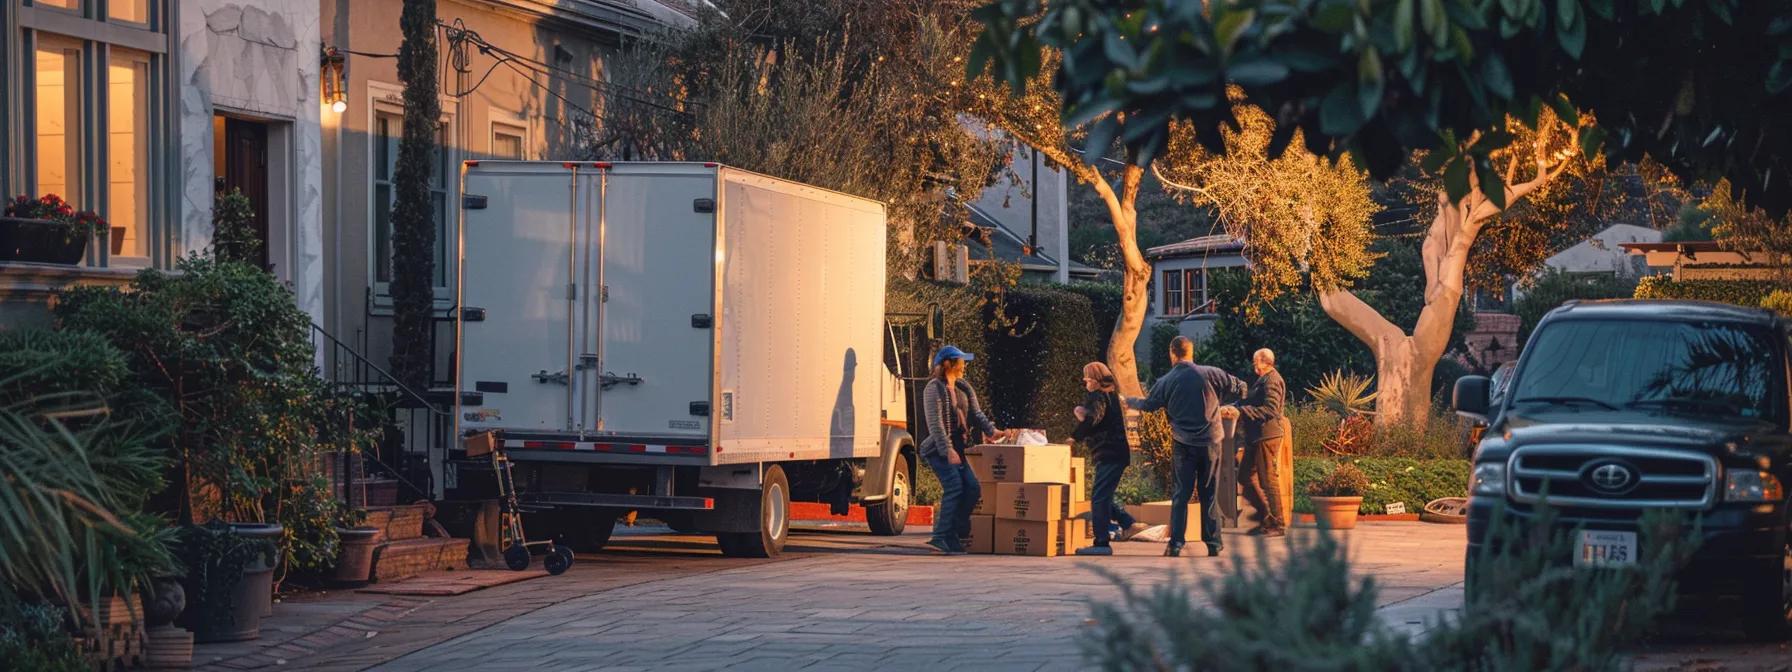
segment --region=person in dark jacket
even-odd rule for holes
[[[1130,408],[1147,412],[1164,409],[1172,428],[1175,486],[1172,496],[1170,539],[1163,554],[1169,557],[1179,557],[1186,538],[1188,501],[1198,492],[1202,515],[1201,532],[1210,557],[1219,555],[1223,548],[1219,525],[1220,512],[1216,506],[1218,490],[1218,466],[1223,443],[1223,424],[1218,416],[1221,405],[1243,399],[1248,387],[1243,381],[1216,367],[1196,365],[1192,360],[1194,344],[1185,337],[1177,336],[1170,344],[1171,371],[1158,380],[1147,398],[1124,398]]]
[[[978,435],[994,437],[1005,436],[982,411],[975,392],[963,378],[966,361],[974,360],[974,356],[953,346],[945,346],[934,355],[931,377],[923,390],[923,410],[928,433],[917,450],[939,479],[942,492],[931,539],[926,543],[940,552],[952,555],[965,554],[961,540],[970,535],[970,515],[981,495],[981,488],[964,455],[964,451],[978,442]]]
[[[1245,442],[1244,456],[1237,478],[1244,487],[1244,495],[1256,512],[1255,517],[1259,525],[1246,534],[1276,537],[1284,536],[1289,513],[1282,510],[1283,499],[1281,490],[1280,453],[1285,436],[1282,425],[1286,392],[1284,381],[1276,369],[1273,351],[1261,348],[1253,355],[1253,368],[1259,378],[1249,386],[1246,398],[1228,409],[1224,414],[1239,419],[1241,437]]]
[[[1094,546],[1076,549],[1077,555],[1111,555],[1109,522],[1118,523],[1121,528],[1120,541],[1129,538],[1144,528],[1124,508],[1113,501],[1114,494],[1130,462],[1130,445],[1127,439],[1124,420],[1124,407],[1117,392],[1117,383],[1110,369],[1102,362],[1091,362],[1084,367],[1083,378],[1087,392],[1084,402],[1074,410],[1078,423],[1072,433],[1072,440],[1083,443],[1095,466],[1090,519],[1094,532]]]

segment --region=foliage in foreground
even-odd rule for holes
[[[1096,626],[1080,638],[1084,654],[1103,670],[1315,671],[1346,670],[1407,671],[1458,670],[1616,670],[1622,662],[1620,650],[1644,637],[1659,617],[1674,607],[1674,575],[1695,550],[1698,529],[1670,513],[1654,512],[1646,516],[1639,546],[1645,554],[1634,568],[1583,571],[1563,566],[1573,533],[1553,531],[1547,523],[1554,517],[1546,508],[1529,528],[1498,524],[1490,531],[1491,551],[1478,554],[1469,571],[1472,590],[1458,619],[1434,623],[1424,637],[1415,639],[1390,627],[1376,616],[1378,586],[1374,577],[1352,579],[1346,549],[1327,533],[1288,536],[1286,560],[1276,561],[1261,539],[1253,561],[1234,554],[1228,575],[1199,581],[1198,592],[1174,572],[1167,583],[1148,588],[1135,587],[1109,570],[1096,569],[1121,589],[1120,602],[1092,605]]]

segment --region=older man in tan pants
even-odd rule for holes
[[[1258,377],[1250,386],[1244,400],[1222,410],[1224,416],[1238,419],[1241,436],[1246,445],[1238,476],[1246,498],[1255,510],[1258,526],[1246,534],[1266,536],[1283,536],[1289,521],[1289,512],[1283,510],[1280,471],[1280,454],[1284,436],[1283,421],[1286,392],[1284,381],[1275,367],[1274,353],[1267,349],[1260,349],[1253,355],[1253,368]]]

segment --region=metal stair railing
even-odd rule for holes
[[[365,494],[356,492],[355,480],[372,470],[392,478],[413,497],[430,501],[436,498],[428,462],[432,450],[445,449],[452,430],[451,413],[434,403],[427,394],[417,392],[313,322],[312,341],[325,354],[326,380],[340,393],[347,393],[368,404],[376,414],[382,435],[374,452],[362,451],[359,465],[350,464],[346,458],[336,472],[334,481],[345,504],[366,506]],[[344,418],[345,423],[354,423],[357,418]]]

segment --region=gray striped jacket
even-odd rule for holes
[[[943,379],[935,378],[928,381],[923,393],[923,407],[928,434],[919,447],[922,457],[932,454],[946,455],[945,451],[951,449],[950,432],[957,416],[952,407],[952,398]],[[971,386],[961,379],[956,386],[958,395],[967,402],[966,421],[987,434],[994,434],[997,428],[982,411],[977,396]]]

